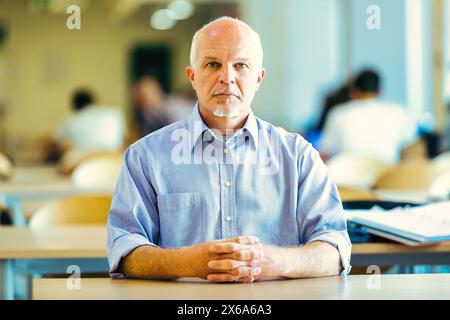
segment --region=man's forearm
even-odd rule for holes
[[[123,272],[126,276],[134,278],[161,279],[167,279],[193,276],[189,267],[188,259],[186,250],[182,248],[178,249],[163,249],[147,245],[143,245],[135,249],[124,258],[122,262],[122,268]]]
[[[127,277],[153,279],[169,279],[185,277],[200,277],[205,278],[213,271],[208,268],[208,259],[212,257],[206,254],[208,244],[176,249],[164,249],[146,245],[136,248],[123,259],[121,265],[123,272]],[[339,274],[341,270],[340,258],[338,250],[328,243],[320,241],[315,241],[300,247],[287,248],[267,246],[263,246],[264,261],[262,278],[272,278],[277,277],[296,278],[330,276]]]
[[[192,246],[174,249],[163,249],[148,245],[141,246],[135,249],[131,252],[122,260],[121,269],[126,276],[135,278],[158,279],[169,279],[185,277],[198,277],[206,279],[213,270],[208,266],[210,261],[216,259],[222,255],[218,252],[211,252],[211,247],[222,243],[226,246],[242,246],[245,248],[260,241],[254,237],[246,237],[244,236],[196,244]],[[241,272],[244,276],[253,272],[253,268],[248,268],[247,265],[253,265],[253,258],[243,262]]]
[[[269,247],[269,254],[272,256],[274,269],[272,273],[280,277],[293,278],[313,277],[330,276],[339,274],[341,270],[341,266],[339,253],[337,249],[328,243],[320,241],[314,241],[301,247],[289,248],[285,248]]]

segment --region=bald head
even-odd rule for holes
[[[222,17],[201,28],[194,36],[191,51],[191,65],[186,68],[186,74],[197,94],[200,114],[207,125],[211,128],[217,128],[221,130],[234,129],[241,127],[250,111],[253,98],[264,77],[265,71],[262,65],[262,52],[260,40],[256,32],[243,22],[232,18]]]
[[[204,43],[226,47],[230,43],[234,43],[240,39],[244,39],[247,46],[251,47],[257,66],[261,69],[263,58],[263,51],[259,35],[247,24],[237,19],[229,17],[221,17],[207,24],[197,31],[194,35],[192,42],[190,54],[190,65],[195,68],[197,65],[198,53]]]

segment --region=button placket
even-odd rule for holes
[[[235,206],[234,201],[233,174],[234,171],[233,164],[229,161],[233,158],[228,158],[228,162],[226,162],[219,164],[219,180],[221,193],[221,197],[220,202],[221,206],[220,210],[222,222],[222,238],[228,238],[235,237],[236,235]],[[226,156],[223,158],[231,157],[230,151],[224,144],[223,153]]]

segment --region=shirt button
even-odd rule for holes
[[[228,149],[226,148],[224,148],[223,153],[226,154],[228,153]]]
[[[226,181],[225,184],[225,186],[229,188],[231,185],[230,181]]]
[[[232,220],[231,216],[228,216],[225,218],[227,222],[230,222]]]

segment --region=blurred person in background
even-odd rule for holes
[[[139,80],[135,86],[133,93],[133,101],[132,118],[135,138],[139,138],[147,135],[171,123],[185,119],[190,116],[195,101],[184,95],[168,95],[164,93],[158,80],[154,76],[146,75]]]
[[[348,81],[347,81],[338,88],[328,93],[323,101],[322,106],[321,116],[317,125],[312,130],[308,131],[305,137],[316,149],[320,150],[321,148],[320,144],[323,131],[326,120],[331,111],[337,106],[342,105],[350,100],[350,85]]]
[[[54,135],[54,139],[59,149],[62,153],[69,150],[80,152],[102,151],[113,152],[118,151],[123,147],[126,134],[126,129],[125,120],[122,112],[115,108],[97,105],[94,96],[91,91],[83,89],[84,90],[78,90],[73,94],[72,101],[72,107],[73,113],[63,122]]]
[[[177,120],[168,111],[166,107],[166,97],[158,81],[153,76],[143,76],[137,83],[134,89],[133,96],[133,103],[132,118],[134,123],[133,127],[135,132],[138,136],[138,138],[143,137]]]
[[[174,121],[178,121],[183,120],[189,117],[193,111],[193,107],[197,101],[196,97],[193,96],[191,92],[188,93],[182,92],[177,93],[166,96],[166,101],[165,105],[171,117]]]
[[[390,164],[397,163],[401,157],[402,150],[417,141],[418,128],[415,122],[407,113],[403,106],[381,101],[380,96],[381,82],[379,74],[375,70],[365,69],[357,75],[351,87],[350,95],[351,101],[344,104],[331,111],[326,121],[322,138],[322,147],[321,152],[324,159],[345,152],[357,153],[371,156]]]
[[[318,124],[316,128],[319,132],[322,132],[329,114],[336,107],[344,104],[351,100],[350,91],[351,85],[346,81],[342,86],[328,94],[323,102],[322,111],[321,117]]]

